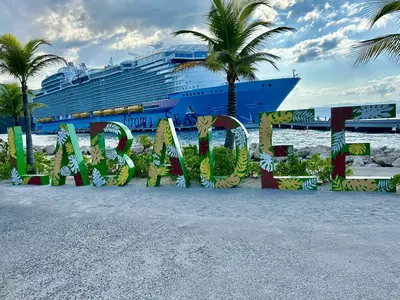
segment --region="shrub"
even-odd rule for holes
[[[197,146],[195,145],[190,145],[182,148],[182,155],[183,155],[186,167],[187,170],[191,180],[197,180],[198,182],[200,175],[200,158]]]
[[[301,162],[297,156],[289,156],[286,162],[282,162],[276,165],[274,175],[277,176],[307,176],[309,175],[306,169],[306,164],[305,162]]]
[[[236,163],[235,152],[231,149],[220,146],[221,147],[217,147],[213,148],[214,162],[214,175],[217,176],[227,176],[233,173],[235,168]]]
[[[142,134],[137,137],[137,142],[141,144],[144,148],[145,149],[149,148],[153,146],[153,141],[148,135]]]
[[[9,148],[8,143],[1,139],[0,140],[0,180],[10,179],[11,177],[11,167],[9,161]]]
[[[253,178],[259,178],[261,175],[261,170],[260,163],[258,162],[251,161],[249,167],[248,177]]]
[[[152,160],[152,154],[143,153],[141,154],[131,154],[130,156],[135,166],[135,177],[138,178],[147,178],[149,170],[150,163]]]
[[[306,168],[310,175],[315,176],[317,177],[318,181],[322,183],[326,183],[331,181],[331,159],[327,157],[324,161],[318,154],[314,154],[307,162],[306,160]]]

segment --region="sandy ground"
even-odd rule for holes
[[[229,190],[209,190],[196,187],[184,190],[169,186],[157,188],[144,188],[144,181],[136,181],[124,188],[75,187],[71,185],[60,187],[14,187],[4,182],[0,184],[0,299],[232,299],[400,299],[400,194],[387,194],[330,192],[326,187],[318,192],[290,192],[261,190],[250,186],[260,186],[258,181],[247,182],[243,187]]]

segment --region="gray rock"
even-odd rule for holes
[[[145,153],[150,154],[148,153],[152,153],[153,148],[151,147],[149,147],[145,149],[144,152]]]
[[[139,153],[143,153],[145,149],[142,145],[138,144],[136,144],[131,147],[132,152],[137,154]]]
[[[331,155],[331,153],[321,153],[320,155],[321,159],[325,160],[326,159],[330,157]]]
[[[381,151],[385,151],[387,148],[387,146],[384,146],[380,148]]]
[[[350,156],[346,156],[345,162],[347,163],[345,164],[350,164],[354,162],[354,157]]]
[[[306,158],[306,157],[311,155],[311,149],[308,147],[304,148],[300,148],[298,151],[297,155],[302,158]]]
[[[353,162],[352,165],[354,167],[361,167],[365,165],[365,164],[362,158],[360,157],[355,157]]]
[[[364,157],[362,158],[365,165],[366,164],[370,164],[374,163],[374,162],[373,158],[369,157]]]
[[[330,147],[326,146],[319,145],[315,147],[312,147],[311,150],[311,155],[315,154],[330,153],[331,149]]]
[[[44,152],[45,146],[33,146],[34,153],[35,152]]]
[[[285,157],[275,157],[274,160],[275,162],[280,163],[280,162],[284,162],[288,159]]]
[[[54,155],[55,151],[56,151],[56,147],[53,145],[48,145],[44,148],[44,152],[48,154],[49,155]]]
[[[399,158],[395,160],[392,164],[393,167],[398,167],[399,169],[400,165],[400,158]]]
[[[252,158],[257,161],[260,160],[260,155],[259,148],[256,148],[252,154]]]
[[[257,143],[251,143],[249,147],[250,150],[258,149],[259,148],[259,144]]]
[[[377,148],[373,148],[372,150],[371,148],[371,156],[380,155],[384,155],[384,152],[382,150]]]
[[[86,146],[82,146],[81,149],[81,153],[84,155],[89,155],[91,154],[91,150],[90,147]]]
[[[394,152],[396,150],[394,148],[390,148],[386,150],[384,150],[384,154],[390,154]]]
[[[395,154],[392,154],[388,155],[377,155],[373,157],[374,162],[384,167],[392,167],[392,163],[399,158],[399,156]]]

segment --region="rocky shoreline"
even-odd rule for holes
[[[371,156],[363,157],[358,157],[350,156],[346,158],[346,163],[348,166],[359,167],[400,167],[400,149],[391,148],[385,147],[378,148],[371,148]],[[302,161],[309,159],[312,155],[317,154],[324,159],[330,157],[330,147],[321,145],[313,147],[295,148],[294,151],[295,155],[299,157]],[[50,156],[54,155],[56,149],[54,145],[49,145],[45,146],[34,146],[34,151],[45,153]],[[251,159],[258,161],[260,158],[259,146],[257,143],[253,143],[249,146]],[[135,144],[131,146],[132,153],[151,153],[152,148],[145,149],[141,144]],[[82,146],[81,151],[83,155],[90,155],[90,147],[86,146]],[[286,161],[286,158],[275,158],[279,162]]]

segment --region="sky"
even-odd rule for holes
[[[351,105],[400,101],[400,67],[393,61],[382,58],[362,68],[352,68],[347,54],[358,41],[398,31],[394,17],[384,19],[370,29],[366,17],[366,2],[360,1],[328,0],[271,0],[271,8],[262,8],[257,11],[257,16],[273,22],[278,26],[291,26],[298,30],[294,33],[281,35],[267,41],[264,45],[264,50],[281,56],[278,66],[279,72],[266,64],[259,65],[257,76],[261,79],[291,76],[294,68],[302,79],[282,105],[280,109],[292,109],[325,106]],[[171,32],[181,29],[192,29],[206,32],[206,13],[210,6],[208,0],[28,0],[22,1],[10,0],[0,0],[0,34],[10,32],[23,42],[33,38],[44,38],[52,42],[52,46],[42,50],[62,56],[78,65],[84,61],[88,67],[100,67],[108,64],[111,56],[115,64],[129,57],[128,53],[145,54],[149,49],[150,44],[160,41],[167,45],[201,42],[191,37],[172,37]],[[40,83],[46,76],[54,73],[59,67],[52,67],[46,69],[27,84],[31,89],[40,88]],[[0,77],[0,82],[10,82],[11,78]]]

